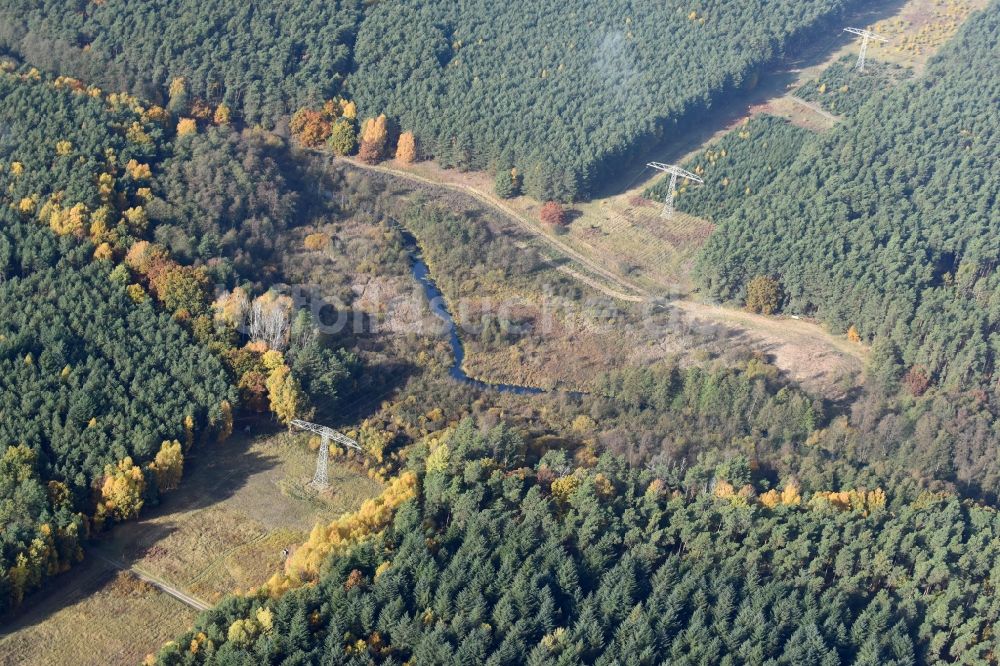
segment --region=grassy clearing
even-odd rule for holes
[[[891,40],[888,44],[876,43],[871,45],[870,53],[873,58],[913,68],[919,72],[940,47],[952,37],[973,12],[984,8],[989,4],[988,0],[908,0],[893,17],[871,24],[870,29]]]
[[[0,638],[0,663],[4,666],[24,665],[67,666],[105,666],[111,664],[137,664],[149,653],[190,626],[196,615],[195,611],[170,596],[126,573],[114,573],[101,568],[95,577],[83,575],[89,585],[82,585],[67,603],[50,614],[39,608],[32,608],[18,623],[14,632]],[[71,583],[79,585],[79,577]]]
[[[102,547],[136,567],[212,604],[226,594],[260,585],[283,564],[282,550],[303,540],[317,522],[327,522],[343,512],[354,510],[366,499],[379,493],[380,485],[362,473],[340,465],[331,466],[331,491],[321,496],[304,488],[313,475],[315,456],[304,444],[304,438],[283,433],[249,440],[240,437],[214,448],[203,446],[176,499],[171,498],[135,526],[121,525]]]
[[[864,345],[848,341],[845,337],[833,335],[816,323],[799,319],[769,317],[731,308],[724,308],[683,300],[676,305],[692,320],[718,324],[732,332],[728,342],[733,345],[743,344],[754,350],[765,354],[778,367],[786,371],[789,378],[815,394],[840,399],[852,388],[862,381],[867,349]]]
[[[182,486],[137,522],[117,525],[112,533],[91,548],[90,557],[63,580],[57,580],[12,626],[4,628],[11,633],[0,641],[0,664],[99,664],[136,663],[167,640],[184,630],[195,617],[195,610],[127,574],[115,574],[100,556],[124,562],[208,603],[217,602],[224,594],[260,585],[283,566],[283,549],[303,542],[316,522],[328,522],[380,492],[382,486],[348,465],[330,464],[331,490],[321,496],[304,488],[313,475],[315,458],[304,437],[281,433],[254,437],[238,436],[223,444],[202,446],[188,461]]]

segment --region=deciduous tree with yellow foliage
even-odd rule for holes
[[[384,114],[380,114],[378,117],[366,119],[362,124],[360,144],[358,157],[362,161],[369,164],[374,164],[384,158],[388,139],[388,120]]]
[[[179,487],[183,471],[184,458],[180,441],[174,440],[163,442],[159,451],[150,467],[153,472],[156,483],[156,487],[160,492],[173,490]]]
[[[400,163],[406,164],[414,162],[417,158],[417,151],[416,140],[412,131],[407,131],[400,134],[398,141],[395,157]]]
[[[101,498],[98,504],[95,519],[99,524],[108,518],[116,520],[126,520],[137,516],[144,503],[143,497],[145,489],[145,478],[141,468],[133,462],[132,457],[126,457],[116,465],[108,465],[105,469],[105,475],[100,487],[100,494]]]
[[[270,409],[282,423],[286,423],[299,416],[303,416],[307,404],[307,400],[298,382],[292,374],[290,368],[286,365],[280,365],[270,372],[266,380],[266,384]]]

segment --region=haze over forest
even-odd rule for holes
[[[995,664],[1000,556],[1000,273],[1000,0],[658,0],[483,2],[0,0],[0,664]]]

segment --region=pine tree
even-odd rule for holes
[[[329,148],[338,156],[345,156],[353,154],[357,147],[357,136],[354,121],[347,118],[339,118],[333,123],[328,141]]]

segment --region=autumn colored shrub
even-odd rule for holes
[[[290,122],[290,129],[292,133],[301,144],[310,147],[317,147],[323,145],[331,135],[332,126],[330,121],[324,112],[310,109],[300,109],[293,116]]]
[[[316,251],[326,248],[330,242],[330,237],[326,234],[317,232],[307,235],[304,241],[304,247],[309,250]]]
[[[563,206],[557,202],[549,201],[542,206],[539,216],[541,221],[551,226],[562,226],[566,224],[567,220],[567,215]]]

